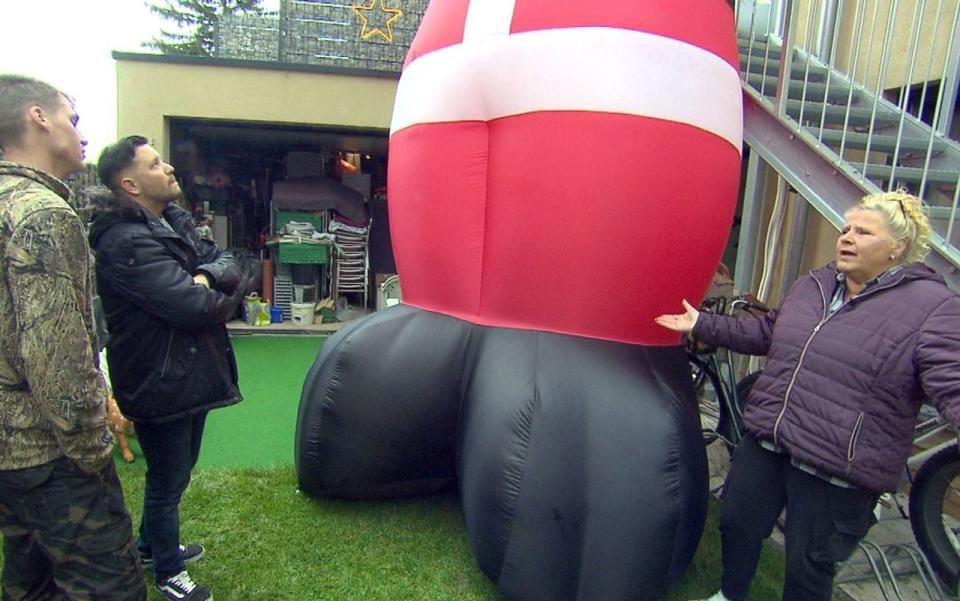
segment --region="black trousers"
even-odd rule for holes
[[[868,491],[837,486],[793,466],[790,457],[763,449],[752,435],[747,435],[736,449],[724,488],[720,521],[723,561],[722,592],[730,601],[744,601],[755,572],[764,540],[769,536],[782,510],[786,507],[785,538],[785,577],[782,600],[787,601],[830,601],[837,564],[847,559],[875,521],[873,510],[880,495]]]

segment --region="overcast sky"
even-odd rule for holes
[[[111,56],[111,51],[140,52],[153,52],[142,47],[141,43],[159,34],[160,28],[172,29],[173,25],[162,20],[148,9],[142,0],[0,0],[0,73],[15,73],[34,76],[47,81],[75,97],[80,118],[80,128],[89,141],[87,159],[95,161],[103,147],[116,138],[116,66]],[[279,2],[269,0],[263,4],[269,8]]]
[[[101,149],[116,137],[116,67],[111,55],[111,51],[151,52],[141,47],[141,43],[157,34],[164,23],[139,0],[0,0],[0,21],[2,28],[0,39],[0,72],[30,75],[47,81],[75,97],[80,120],[79,127],[89,141],[87,149],[88,160],[95,161]]]

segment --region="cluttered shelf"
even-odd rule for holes
[[[367,242],[370,222],[354,223],[341,217],[333,217],[327,212],[310,213],[306,212],[275,210],[272,228],[273,235],[265,244],[271,251],[269,268],[265,270],[264,281],[273,283],[273,289],[267,299],[282,312],[281,319],[295,322],[312,321],[315,313],[321,314],[323,308],[332,309],[334,304],[347,303],[346,295],[357,295],[362,307],[368,307],[369,268]]]

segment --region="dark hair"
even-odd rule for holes
[[[122,138],[114,144],[108,146],[102,151],[97,164],[97,172],[102,184],[108,187],[116,194],[120,194],[122,191],[119,185],[118,174],[132,164],[138,147],[149,144],[149,140],[145,137],[140,135],[132,135]]]
[[[70,97],[51,85],[39,80],[25,76],[8,74],[0,74],[0,151],[4,150],[20,141],[25,131],[26,123],[23,112],[30,106],[35,105],[40,106],[46,110],[51,111],[56,107],[57,100],[61,96],[71,102]]]

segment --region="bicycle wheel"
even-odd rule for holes
[[[742,415],[749,394],[761,371],[749,373],[737,383],[735,388],[736,394],[736,403],[733,403],[733,399],[729,399],[726,403],[720,402],[720,414],[717,426],[717,432],[724,441],[728,451],[732,455],[735,448],[742,436]]]
[[[918,471],[912,485],[909,497],[909,509],[911,528],[918,544],[933,568],[951,591],[956,591],[960,576],[960,493],[960,453],[955,445],[951,444],[928,459]]]

